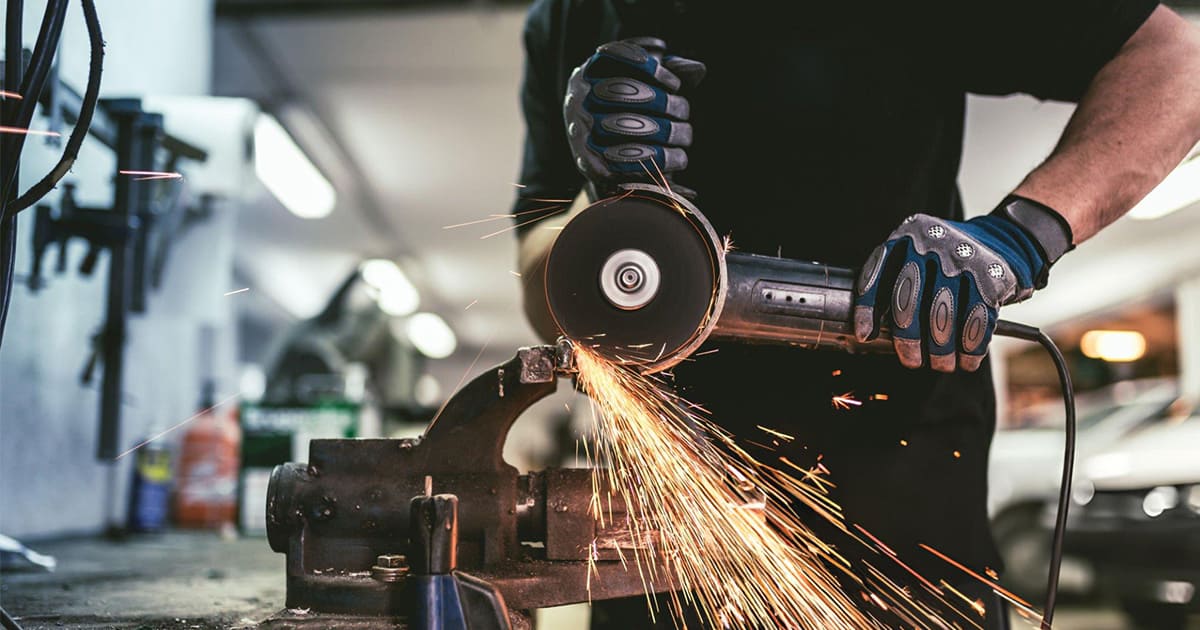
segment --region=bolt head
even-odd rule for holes
[[[392,554],[386,554],[384,555],[379,555],[377,558],[376,564],[381,567],[390,568],[398,568],[406,566],[406,558],[404,555]]]

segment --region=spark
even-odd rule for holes
[[[986,610],[982,603],[977,600],[973,601],[967,596],[944,580],[939,580],[940,584],[946,588],[949,591],[961,599],[980,615],[985,615]]]
[[[731,234],[726,234],[722,240],[722,247],[723,253],[727,254],[737,249],[736,248]]]
[[[183,175],[177,172],[154,171],[144,170],[119,170],[119,174],[131,176],[135,176],[134,181],[158,180],[163,179],[181,179]]]
[[[920,547],[930,553],[966,573],[977,580],[988,586],[998,594],[1012,602],[1017,604],[1035,613],[1033,606],[1024,600],[1006,590],[998,584],[979,575],[979,574],[935,549],[923,543],[919,543]]]
[[[640,546],[633,547],[634,560],[648,585],[671,584],[671,609],[682,610],[684,601],[695,605],[707,621],[718,626],[722,620],[738,620],[737,626],[807,628],[866,628],[872,624],[841,589],[828,565],[844,566],[846,562],[809,530],[784,500],[784,492],[771,479],[778,472],[759,464],[714,423],[692,413],[659,381],[613,364],[582,345],[575,346],[578,382],[593,401],[595,457],[608,465],[594,468],[592,514],[599,520],[605,519],[600,493],[609,489],[625,501],[631,540],[642,541],[655,529],[655,549]],[[821,488],[792,479],[797,492],[823,496]]]
[[[478,303],[479,299],[476,299],[464,307],[464,311],[468,310],[473,306]]]
[[[224,293],[223,296],[229,296],[249,291],[251,289],[248,287],[240,289]]]
[[[840,369],[837,369],[833,370],[831,375],[835,377],[838,376],[842,375],[843,371]]]
[[[854,524],[856,529],[867,536],[873,543],[900,566],[919,580],[922,585],[939,595],[941,594],[941,590],[905,563],[901,561],[896,552],[889,547],[860,525]]]
[[[994,580],[999,580],[999,575],[995,570],[990,567],[985,567],[985,574]]]
[[[715,348],[701,352],[695,353],[691,356],[696,357],[714,354],[719,352],[720,348]]]
[[[835,396],[832,397],[832,404],[835,409],[847,410],[852,407],[857,407],[862,405],[862,401],[857,400],[853,396],[853,392],[848,392],[841,395]]]
[[[116,456],[113,461],[116,461],[156,440],[181,427],[240,397],[240,393],[231,396],[209,407],[202,410],[180,422],[157,434],[145,440]]]
[[[518,229],[525,226],[545,219],[565,211],[567,207],[562,207],[552,212],[521,222],[512,225],[479,237],[480,241],[489,238],[511,231]]]
[[[958,459],[961,458],[961,452],[957,450],[956,449],[953,453],[954,458]]]
[[[513,270],[509,270],[509,274],[513,275],[514,277],[521,278],[522,274],[518,272]]]
[[[23,98],[19,93],[2,90],[0,90],[0,98],[16,100],[22,100]]]
[[[794,440],[794,437],[790,435],[759,425],[756,425],[756,427],[766,433],[775,437],[789,442]]]
[[[901,439],[899,443],[900,443],[901,446],[906,447],[908,446],[909,442],[905,439]]]
[[[871,395],[870,400],[874,400],[885,401],[889,400],[888,394],[881,393],[877,393]]]
[[[57,132],[46,130],[36,130],[24,128],[5,126],[0,126],[0,133],[20,135],[29,135],[53,137],[60,137],[61,134]]]
[[[511,219],[537,212],[544,212],[557,209],[559,210],[537,218],[535,221],[545,218],[562,211],[562,207],[558,204],[554,205],[530,209],[519,212],[503,214],[491,214],[484,218],[448,225],[442,226],[442,229],[453,229],[486,223],[496,221],[503,219]]]
[[[486,350],[491,341],[489,338],[482,346],[473,360],[469,365],[452,391],[458,391],[472,372],[475,366]],[[451,397],[447,397],[433,418],[429,423],[430,428],[435,423],[444,411],[449,402]]]

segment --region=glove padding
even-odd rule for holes
[[[1044,278],[1048,264],[1030,236],[1014,222],[997,215],[980,216],[962,223],[917,213],[904,221],[869,257],[859,277],[854,313],[856,337],[862,342],[877,338],[885,315],[900,362],[911,369],[923,366],[926,355],[933,370],[951,372],[958,368],[975,372],[983,360],[998,319],[999,306],[1026,299],[1035,291],[1035,279]]]
[[[571,75],[564,104],[564,115],[569,141],[577,167],[587,179],[599,188],[613,188],[617,183],[669,175],[687,168],[688,158],[684,149],[692,144],[692,128],[688,121],[691,109],[688,100],[678,94],[680,89],[697,85],[707,71],[702,63],[670,55],[661,56],[666,43],[656,38],[633,38],[605,44]]]

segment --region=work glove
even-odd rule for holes
[[[940,372],[974,371],[981,365],[997,323],[999,306],[1027,299],[1035,290],[1045,286],[1050,265],[1073,247],[1069,224],[1058,213],[1034,201],[1010,195],[993,213],[963,222],[916,214],[909,217],[868,258],[858,280],[854,315],[856,336],[861,342],[876,338],[885,323],[890,329],[894,347],[901,363],[910,368],[922,367],[927,356],[929,366]]]
[[[621,182],[660,180],[685,169],[689,163],[685,149],[693,143],[689,101],[679,94],[680,89],[695,87],[707,71],[702,63],[676,56],[664,54],[666,46],[661,39],[642,37],[611,42],[598,47],[594,55],[571,74],[564,103],[564,116],[573,157],[578,168],[601,196],[611,194]]]

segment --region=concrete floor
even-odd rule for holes
[[[10,573],[0,576],[0,602],[26,629],[99,628],[159,630],[253,628],[282,609],[285,595],[283,556],[270,551],[264,538],[226,539],[207,533],[174,532],[117,542],[97,540],[75,540],[33,545],[38,551],[56,556],[59,568],[53,573]],[[1110,608],[1073,606],[1061,608],[1054,627],[1063,630],[1124,630],[1127,626],[1121,616]],[[543,611],[538,619],[541,629],[566,630],[586,628],[587,605]],[[1030,623],[1014,618],[1014,628],[1033,627]]]

